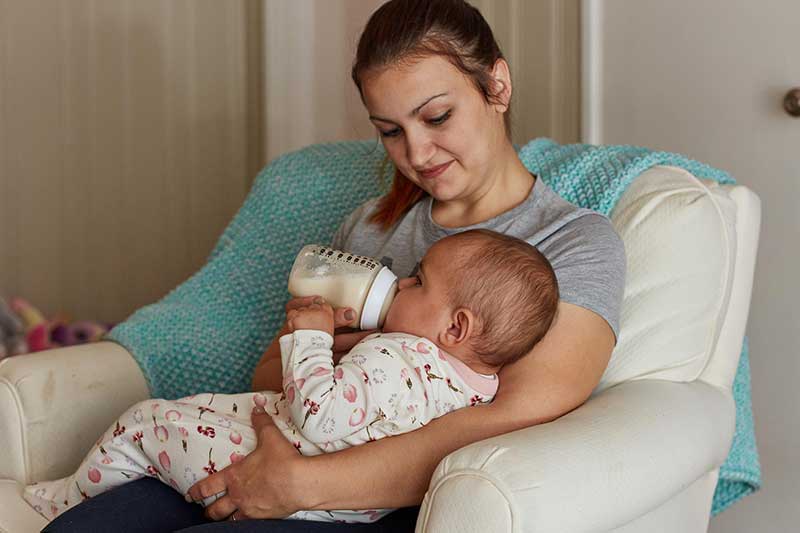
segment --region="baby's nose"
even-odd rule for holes
[[[402,290],[415,284],[415,278],[411,277],[407,277],[399,280],[398,285],[398,289]]]

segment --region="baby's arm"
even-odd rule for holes
[[[368,376],[360,366],[346,358],[334,367],[332,347],[333,337],[324,331],[300,329],[282,337],[280,341],[284,379],[284,390],[292,419],[306,438],[318,444],[341,439],[356,433],[382,415],[379,405],[373,398],[368,382]]]
[[[290,332],[288,324],[284,324],[262,356],[255,369],[252,380],[252,391],[282,391],[282,369],[279,342],[280,337]],[[334,327],[337,328],[334,337],[334,362],[338,362],[341,357],[366,336],[376,332],[378,330],[369,330],[365,331],[353,329],[357,324],[354,318],[353,310],[348,307],[334,308]],[[310,306],[318,296],[292,298],[286,305],[287,313],[295,309]]]

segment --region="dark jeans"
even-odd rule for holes
[[[296,533],[301,532],[324,533],[332,532],[363,533],[413,533],[419,506],[400,509],[372,524],[345,524],[291,520],[254,520],[213,522],[205,519],[202,506],[186,502],[179,493],[155,479],[146,477],[119,487],[88,500],[64,513],[48,525],[43,531],[49,533],[146,533],[150,532],[215,533],[229,532],[240,533]]]

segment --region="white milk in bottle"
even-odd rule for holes
[[[335,307],[349,307],[355,310],[357,323],[362,331],[381,327],[397,291],[397,276],[389,269],[373,258],[361,256],[319,245],[307,245],[299,253],[294,263],[289,277],[288,292],[295,297],[318,295],[322,297]]]

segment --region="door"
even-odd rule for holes
[[[711,532],[796,531],[800,516],[799,460],[800,430],[796,406],[800,403],[800,356],[800,281],[800,118],[791,116],[783,107],[784,94],[800,84],[800,3],[795,0],[713,0],[693,1],[625,0],[605,1],[585,0],[583,5],[584,29],[584,140],[607,144],[634,144],[681,153],[728,171],[741,183],[753,189],[762,199],[762,225],[749,324],[754,417],[765,485],[760,492],[741,501],[711,521]]]

